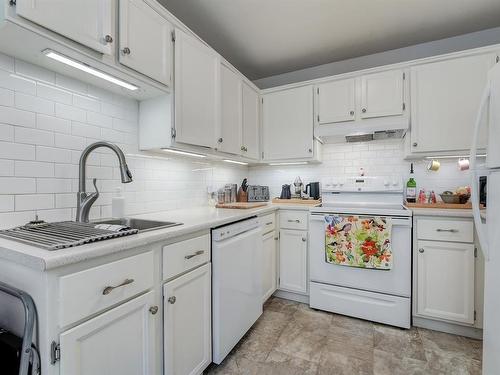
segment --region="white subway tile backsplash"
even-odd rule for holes
[[[23,92],[28,94],[35,95],[36,93],[36,82],[32,80],[1,69],[0,70],[0,87],[9,89],[14,90],[17,92]]]
[[[35,127],[35,113],[14,108],[10,107],[0,106],[0,123],[4,123],[14,125],[28,127]]]
[[[2,53],[0,53],[0,69],[7,70],[5,71],[13,72],[14,70],[14,58],[11,57]]]
[[[58,178],[78,178],[79,172],[79,170],[78,165],[74,164],[57,164],[56,162],[55,167],[55,177]]]
[[[72,192],[72,183],[71,179],[41,178],[37,178],[37,193],[68,193]]]
[[[0,88],[0,105],[5,106],[14,106],[14,100],[15,94],[14,96],[14,91],[8,89]]]
[[[31,161],[15,161],[15,175],[21,177],[54,177],[54,164],[52,163],[37,162]]]
[[[73,208],[77,206],[77,195],[74,193],[67,193],[65,194],[56,194],[55,197],[55,207],[58,208]]]
[[[38,146],[36,148],[36,160],[41,161],[49,162],[66,163],[72,163],[71,154],[71,150],[64,149],[52,147]]]
[[[35,215],[36,215],[35,211],[20,211],[18,212],[14,212],[0,213],[0,229],[6,229],[26,224],[30,221],[35,219]]]
[[[65,221],[74,220],[75,218],[70,207],[65,209],[37,209],[36,213],[40,219],[49,222]]]
[[[35,178],[28,178],[6,177],[0,177],[0,194],[21,194],[36,193],[36,182]]]
[[[61,133],[70,134],[72,129],[70,120],[63,119],[52,116],[49,116],[41,114],[37,114],[36,120],[37,128],[47,130],[53,131],[57,133]]]
[[[69,91],[46,84],[38,83],[36,91],[37,92],[37,96],[45,98],[56,102],[65,104],[70,105],[72,102],[72,98],[73,94]]]
[[[104,115],[100,113],[90,111],[88,112],[87,113],[87,123],[98,126],[103,127],[112,128],[113,126],[113,118],[109,116]]]
[[[43,209],[47,209],[54,208],[54,194],[37,194],[31,195],[27,194],[25,195],[15,195],[15,207],[16,211],[21,211]]]
[[[19,127],[15,127],[15,142],[19,143],[23,143],[36,145],[53,146],[54,144],[54,133],[52,132],[42,130],[27,128]]]
[[[15,70],[17,74],[25,76],[33,79],[39,81],[46,82],[54,84],[55,82],[55,73],[44,68],[39,66],[33,65],[33,64],[16,59],[15,64]]]
[[[82,137],[64,134],[58,133],[56,134],[55,135],[55,146],[60,148],[64,148],[76,150],[83,150],[86,146],[86,142],[84,137]]]
[[[72,78],[60,74],[56,74],[56,86],[68,90],[84,95],[87,95],[88,91],[88,85],[85,83]]]
[[[100,138],[101,132],[101,128],[96,126],[90,125],[84,123],[76,122],[72,122],[72,133],[73,135],[97,139]]]
[[[0,159],[0,176],[14,176],[14,160],[10,160]]]
[[[15,143],[5,142],[0,142],[0,158],[6,159],[21,160],[35,160],[35,146]]]
[[[73,97],[73,105],[79,108],[91,111],[98,112],[99,112],[101,106],[99,101],[88,97],[76,94],[74,94]]]
[[[56,103],[55,110],[56,116],[62,118],[74,121],[85,122],[86,120],[86,113],[84,110],[69,105],[58,103]]]
[[[14,195],[0,195],[0,212],[3,212],[14,211]]]
[[[10,125],[2,124],[0,124],[0,141],[13,141],[14,139],[14,127]]]
[[[50,115],[54,115],[55,111],[55,107],[54,102],[41,98],[31,95],[20,93],[16,93],[15,98],[15,106],[20,109],[28,111],[40,113]]]

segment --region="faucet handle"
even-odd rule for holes
[[[99,196],[99,191],[97,187],[97,179],[95,178],[93,178],[93,184],[95,191],[96,192],[91,194],[96,197],[95,198],[96,200]]]

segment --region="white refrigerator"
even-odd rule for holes
[[[483,328],[483,375],[500,374],[500,66],[498,62],[489,72],[488,82],[485,88],[476,120],[471,151],[470,162],[472,181],[471,185],[474,220],[481,247],[485,257],[484,323]],[[487,127],[488,140],[486,162],[479,167],[476,161],[478,135],[482,127]],[[486,176],[487,182],[487,198],[486,209],[480,209],[479,204],[479,176]]]

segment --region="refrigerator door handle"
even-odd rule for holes
[[[477,168],[477,144],[482,121],[485,112],[488,107],[487,105],[489,100],[491,91],[490,88],[490,79],[488,81],[482,95],[479,110],[476,117],[473,134],[470,157],[471,183],[471,191],[472,209],[476,230],[482,250],[486,260],[489,260],[489,245],[487,240],[486,225],[482,221],[479,203],[479,178]]]

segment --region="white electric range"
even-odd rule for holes
[[[411,307],[411,242],[412,212],[403,206],[403,190],[401,178],[370,177],[353,177],[324,183],[322,191],[322,206],[312,209],[310,215],[310,243],[309,256],[310,278],[310,306],[314,308],[373,321],[405,328],[410,328]],[[358,216],[362,219],[372,217],[390,218],[392,223],[391,238],[393,265],[390,270],[351,267],[328,263],[325,254],[325,217],[330,215],[351,216]]]

